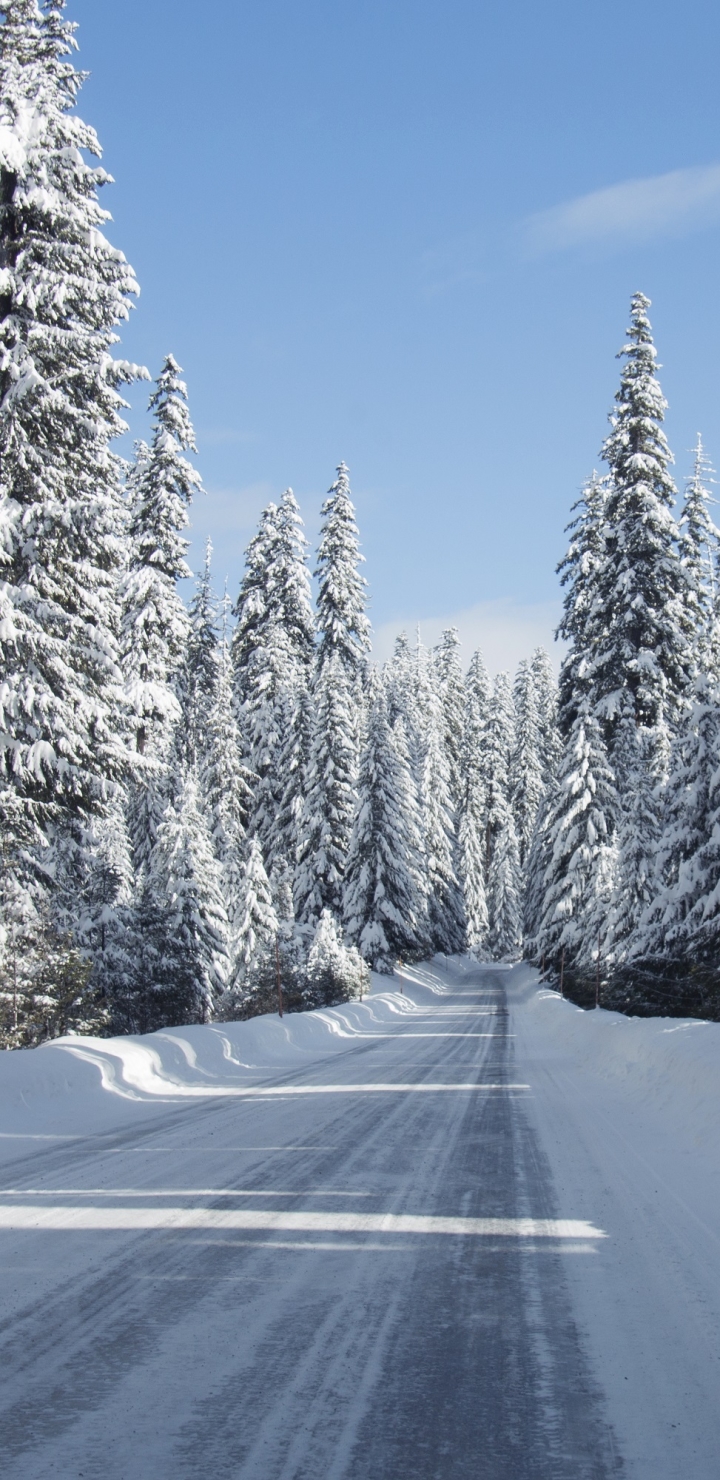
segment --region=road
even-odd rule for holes
[[[476,967],[416,1011],[309,1070],[262,1082],[258,1096],[194,1101],[132,1129],[75,1141],[4,1166],[0,1198],[2,1287],[0,1426],[3,1480],[99,1480],[573,1480],[602,1480],[626,1471],[578,1327],[567,1272],[571,1258],[592,1254],[605,1233],[591,1221],[560,1219],[551,1171],[529,1109],[530,1090],[516,1068],[502,972]]]

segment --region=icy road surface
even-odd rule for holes
[[[237,1072],[233,1089],[137,1109],[134,1122],[54,1143],[4,1163],[0,1189],[1,1339],[0,1435],[3,1480],[185,1480],[606,1480],[717,1480],[720,1468],[718,1234],[658,1176],[639,1121],[635,1145],[623,1089],[579,1070],[571,1008],[559,1003],[566,1040],[537,1008],[540,997],[526,970],[510,973],[461,962],[411,972],[405,988],[417,1005],[375,1021],[333,1054],[289,1073]]]

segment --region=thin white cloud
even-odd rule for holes
[[[533,256],[589,244],[609,244],[643,240],[669,234],[678,234],[704,226],[720,217],[720,164],[678,170],[657,176],[630,180],[585,195],[527,218],[521,230],[525,249]]]
[[[509,598],[479,603],[469,608],[443,616],[425,619],[414,617],[382,624],[373,635],[373,656],[377,662],[384,662],[392,655],[395,639],[403,630],[413,642],[416,628],[419,622],[421,639],[430,648],[438,642],[443,631],[452,626],[458,628],[464,665],[468,664],[473,653],[479,648],[492,675],[503,670],[514,672],[520,660],[529,657],[538,646],[545,647],[557,667],[562,649],[554,640],[554,633],[560,618],[561,606],[559,602],[523,604]]]

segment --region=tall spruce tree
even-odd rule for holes
[[[217,603],[213,592],[211,573],[212,545],[209,538],[206,543],[205,562],[197,580],[195,593],[189,609],[189,630],[186,652],[178,676],[178,689],[182,712],[182,733],[180,749],[186,764],[201,769],[203,762],[209,714],[217,690],[219,658],[217,622]]]
[[[345,668],[338,653],[331,653],[320,667],[313,693],[314,717],[295,893],[298,917],[302,922],[315,922],[326,907],[338,919],[342,914],[345,869],[357,797],[357,754],[353,695]]]
[[[359,572],[359,565],[364,559],[360,552],[358,532],[346,465],[342,462],[337,469],[337,476],[322,506],[320,539],[315,573],[318,583],[316,615],[319,667],[334,654],[338,656],[352,686],[354,680],[362,680],[370,647],[370,626],[366,611],[366,582]]]
[[[580,712],[565,743],[556,787],[543,822],[549,856],[545,871],[542,915],[535,938],[537,956],[546,956],[559,965],[563,950],[569,964],[580,956],[585,938],[587,909],[596,889],[597,872],[603,857],[603,849],[616,826],[618,809],[617,793],[600,727],[594,716]]]
[[[632,299],[630,329],[620,356],[625,361],[603,456],[610,471],[603,532],[604,551],[597,577],[597,604],[603,615],[602,638],[591,660],[589,678],[596,695],[596,708],[611,746],[620,719],[629,712],[639,724],[652,727],[664,717],[675,724],[686,696],[693,671],[692,637],[688,577],[678,551],[677,528],[672,513],[676,492],[669,470],[672,458],[662,427],[666,403],[655,375],[656,357],[647,311],[651,302],[639,292]]]
[[[514,747],[515,718],[512,693],[507,673],[501,671],[496,677],[489,705],[485,730],[484,760],[486,797],[485,832],[485,857],[486,875],[489,879],[494,850],[498,836],[506,824],[511,797],[510,765]]]
[[[524,866],[529,853],[544,792],[543,751],[542,737],[533,669],[529,661],[523,659],[518,668],[514,688],[515,732],[510,768],[510,788],[518,852],[519,866]]]
[[[122,464],[110,445],[125,429],[121,386],[145,373],[113,356],[117,326],[126,320],[137,286],[131,267],[103,234],[109,215],[99,204],[99,191],[111,178],[84,157],[101,155],[96,134],[74,112],[83,77],[71,64],[75,27],[65,20],[63,0],[48,0],[41,10],[33,0],[5,0],[0,29],[0,528],[2,532],[3,619],[0,646],[2,816],[6,827],[5,846],[18,857],[30,830],[64,840],[55,860],[54,875],[82,844],[81,818],[104,809],[111,785],[128,770],[118,653],[116,580],[122,553]]]
[[[480,653],[475,652],[465,680],[463,735],[463,746],[461,756],[461,788],[458,831],[460,877],[462,885],[467,926],[467,948],[473,954],[481,956],[486,949],[489,924],[487,901],[485,859],[485,830],[487,803],[487,793],[484,750],[487,716],[491,693],[490,681]]]
[[[187,405],[187,392],[177,361],[167,355],[149,403],[155,421],[150,447],[140,446],[129,486],[129,557],[122,590],[122,646],[128,708],[132,716],[135,746],[142,760],[130,800],[130,831],[137,868],[147,868],[170,790],[168,772],[173,733],[181,714],[177,691],[179,670],[186,654],[190,629],[189,616],[178,590],[178,582],[191,575],[185,559],[188,543],[182,532],[188,525],[188,508],[195,493],[202,488],[200,476],[184,453],[197,451]]]
[[[421,893],[419,863],[421,845],[420,826],[412,774],[402,747],[402,729],[395,736],[389,724],[384,688],[379,676],[372,676],[367,733],[361,758],[357,808],[346,866],[344,888],[344,917],[347,938],[377,972],[392,972],[395,958],[419,951],[423,937],[424,900]]]
[[[608,493],[608,480],[593,472],[572,508],[573,518],[567,527],[570,538],[567,551],[557,569],[564,587],[563,614],[557,633],[568,645],[560,670],[558,724],[563,739],[567,738],[580,709],[596,701],[592,681],[594,664],[602,645],[605,615],[599,596],[599,580],[605,552],[605,518]]]
[[[711,517],[711,506],[715,501],[710,490],[715,481],[713,467],[705,452],[700,434],[698,434],[694,455],[693,472],[686,482],[685,497],[680,519],[680,547],[688,579],[688,602],[694,626],[698,668],[705,671],[710,666],[717,675],[720,669],[720,639],[718,635],[717,590],[718,560],[720,553],[720,534]]]
[[[445,745],[449,762],[451,795],[454,808],[459,808],[462,792],[462,767],[464,712],[464,686],[462,668],[459,655],[459,635],[456,628],[448,628],[442,635],[441,642],[435,650],[434,657],[438,688],[443,713]]]
[[[222,899],[220,869],[214,857],[206,824],[198,805],[197,784],[189,773],[182,779],[177,798],[166,806],[150,862],[148,884],[151,896],[162,911],[158,926],[159,982],[175,1022],[188,1021],[211,1022],[227,981],[229,966],[227,913]]]
[[[259,835],[266,865],[271,870],[289,852],[288,819],[296,826],[304,784],[305,709],[304,700],[311,677],[315,638],[305,540],[298,506],[291,489],[286,490],[279,507],[271,505],[264,511],[258,533],[248,547],[245,572],[234,610],[237,620],[232,642],[233,667],[247,764],[256,777],[250,831]]]
[[[458,844],[455,813],[452,800],[450,766],[445,743],[445,721],[434,666],[427,651],[418,644],[417,663],[417,705],[423,721],[420,799],[423,830],[423,844],[429,939],[433,950],[447,954],[461,953],[466,943],[466,926],[462,890],[457,874]]]
[[[488,882],[488,894],[490,925],[488,940],[490,952],[495,959],[514,959],[519,955],[522,942],[522,900],[520,855],[512,810],[508,807],[495,843]]]

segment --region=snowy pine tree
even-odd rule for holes
[[[218,660],[217,605],[212,588],[211,571],[212,545],[208,538],[203,569],[198,578],[195,593],[189,609],[189,631],[186,651],[178,677],[178,691],[182,712],[181,753],[186,764],[195,767],[202,767],[209,713],[216,692],[218,679]]]
[[[344,892],[344,918],[347,938],[359,948],[361,954],[377,972],[392,972],[396,958],[416,953],[422,944],[425,904],[421,891],[420,851],[421,845],[420,826],[414,784],[403,742],[402,729],[394,735],[390,727],[384,690],[379,676],[372,676],[367,734],[361,758],[357,808],[346,866]]]
[[[576,958],[582,950],[586,927],[585,913],[596,889],[596,877],[606,844],[615,827],[618,809],[617,794],[600,728],[594,717],[580,712],[565,743],[556,787],[543,822],[549,857],[545,873],[542,917],[534,940],[537,953],[559,964],[561,952],[565,950],[568,963]]]
[[[245,572],[234,610],[237,620],[232,642],[233,667],[247,763],[256,778],[250,830],[258,834],[268,867],[297,847],[299,840],[291,835],[297,827],[304,786],[305,698],[310,680],[314,650],[314,626],[302,523],[292,490],[287,490],[278,509],[272,504],[264,511],[258,533],[248,547]]]
[[[445,721],[433,666],[426,651],[418,647],[417,701],[423,720],[420,798],[426,875],[428,930],[432,948],[439,953],[452,954],[463,951],[466,941],[466,927],[462,891],[457,875],[458,845],[455,814],[452,801],[450,766],[445,743]]]
[[[664,714],[672,724],[677,721],[693,670],[687,574],[677,549],[677,529],[672,513],[676,492],[669,470],[672,458],[662,427],[666,403],[655,375],[656,354],[647,313],[650,301],[639,293],[633,296],[628,340],[619,355],[625,360],[610,433],[602,450],[610,471],[603,536],[604,549],[597,577],[597,605],[603,616],[602,640],[592,657],[589,678],[596,695],[596,707],[611,742],[621,716],[630,711],[638,723],[652,728]]]
[[[488,941],[490,951],[494,959],[515,959],[519,956],[522,942],[522,898],[520,856],[512,811],[509,807],[496,838],[489,875],[487,893],[488,897],[490,925]]]
[[[563,614],[557,635],[569,645],[561,666],[558,723],[563,739],[569,734],[580,708],[594,705],[596,697],[591,678],[602,640],[605,613],[599,597],[599,581],[605,553],[605,521],[609,482],[593,472],[572,509],[574,517],[566,528],[570,538],[568,549],[557,569],[564,587]]]
[[[199,809],[196,781],[188,774],[181,782],[178,798],[167,805],[150,861],[148,885],[152,899],[162,908],[157,991],[164,999],[162,1007],[173,1014],[172,1021],[210,1022],[228,979],[228,918],[222,898],[220,871],[213,854],[206,823]]]
[[[543,744],[533,670],[531,665],[526,659],[519,664],[514,687],[515,735],[510,767],[510,788],[520,867],[524,865],[529,853],[544,792]]]
[[[168,766],[173,733],[182,713],[177,694],[177,675],[186,653],[190,631],[188,614],[177,588],[178,581],[191,575],[185,559],[188,543],[182,532],[188,524],[188,506],[201,485],[200,476],[184,454],[196,448],[187,405],[187,393],[177,361],[168,355],[149,402],[155,421],[150,448],[140,446],[130,486],[128,567],[123,582],[122,645],[128,707],[132,716],[136,751],[142,759],[137,781],[131,790],[129,820],[136,867],[147,869],[169,793]]]
[[[481,655],[478,651],[473,657],[465,682],[463,734],[463,747],[461,757],[461,788],[458,832],[460,875],[463,891],[467,929],[467,948],[473,954],[482,956],[486,948],[489,924],[486,887],[486,824],[487,796],[484,749],[491,686]]]
[[[338,655],[352,688],[354,679],[362,682],[370,646],[370,625],[366,613],[366,582],[357,569],[364,558],[359,551],[359,539],[346,464],[342,463],[337,467],[337,477],[330,489],[321,510],[321,529],[316,570],[318,585],[317,609],[318,667],[333,655]]]
[[[101,155],[97,136],[74,112],[83,77],[68,60],[74,48],[74,27],[64,19],[62,0],[51,0],[41,9],[31,0],[6,0],[0,32],[0,518],[2,570],[0,656],[2,811],[6,824],[18,825],[11,839],[17,881],[29,832],[41,827],[56,845],[55,884],[70,887],[57,873],[62,858],[70,869],[82,866],[83,817],[102,811],[115,781],[125,773],[129,760],[122,709],[117,626],[117,575],[122,555],[122,462],[111,450],[112,440],[126,430],[121,387],[145,373],[113,356],[117,325],[126,320],[137,285],[131,268],[103,234],[109,215],[99,204],[99,191],[111,177],[84,157]]]
[[[454,808],[458,808],[463,789],[462,774],[463,736],[465,698],[463,676],[459,653],[459,636],[456,628],[450,628],[443,633],[441,641],[434,653],[436,677],[443,712],[445,745],[449,763],[451,796]]]
[[[314,708],[312,740],[295,892],[298,917],[305,922],[315,922],[326,907],[339,919],[342,914],[345,869],[356,804],[357,762],[355,716],[350,685],[339,654],[333,652],[320,667],[313,694]]]

